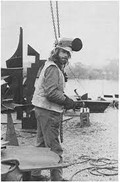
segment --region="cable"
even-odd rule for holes
[[[85,168],[78,171],[72,175],[72,177],[68,180],[71,181],[72,181],[73,177],[77,174],[83,171],[92,169],[94,167],[87,167],[89,168]]]
[[[69,166],[77,164],[80,164],[85,162],[89,162],[90,166],[91,164],[92,166],[82,169],[81,169],[72,175],[70,179],[68,180],[72,181],[73,177],[79,173],[83,171],[87,170],[91,173],[90,174],[98,176],[113,176],[118,175],[118,167],[114,166],[113,165],[113,164],[117,164],[118,162],[117,160],[111,159],[113,160],[106,158],[97,158],[99,159],[90,158],[90,157],[86,155],[83,155],[78,158],[78,159],[82,160],[82,161],[75,163],[70,164]],[[102,165],[101,163],[102,161]]]
[[[53,25],[54,33],[56,41],[57,41],[57,34],[55,24],[55,20],[53,10],[52,1],[50,1],[51,14],[52,18]]]
[[[76,78],[76,80],[83,89],[86,93],[86,91],[85,89],[82,85],[81,83],[80,85],[79,78],[77,78],[72,70],[68,64],[68,67],[70,71],[74,77],[75,80]]]
[[[113,166],[112,167],[108,167],[100,168],[99,167],[95,168],[91,168],[90,171],[91,174],[101,176],[101,175],[106,176],[111,176],[118,175],[118,168]],[[106,170],[110,173],[105,173],[105,171]],[[104,172],[100,171],[104,169]],[[94,171],[98,172],[96,173],[92,172]],[[113,172],[111,171],[117,171],[115,172],[111,173]]]
[[[111,160],[107,158],[101,158],[97,159],[92,159],[89,163],[91,164],[89,165],[98,166],[102,166],[114,164],[118,163],[117,160]],[[101,165],[101,163],[102,163],[102,164]]]
[[[55,19],[53,9],[52,1],[50,1],[50,6],[52,19],[54,32],[55,38],[55,39],[57,42],[59,37],[60,39],[60,25],[59,16],[58,5],[58,1],[56,1],[56,17],[57,25],[57,29],[56,31]],[[57,34],[57,30],[58,32],[58,37]]]
[[[58,1],[56,1],[56,10],[57,20],[58,32],[58,36],[60,39],[60,23],[59,18],[58,5]]]

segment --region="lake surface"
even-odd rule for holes
[[[72,96],[75,95],[74,90],[75,89],[77,89],[77,93],[78,91],[79,95],[84,95],[82,94],[88,93],[89,98],[93,98],[94,99],[105,94],[119,94],[119,81],[109,80],[90,80],[86,79],[86,80],[77,79],[71,80],[73,79],[69,79],[67,83],[66,82],[65,91],[66,95]]]

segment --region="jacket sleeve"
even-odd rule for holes
[[[63,92],[58,89],[59,79],[59,72],[57,68],[55,67],[57,66],[52,65],[48,67],[45,72],[44,84],[43,88],[44,86],[45,95],[48,100],[54,103],[61,105],[63,105],[64,102],[66,97],[65,97]]]

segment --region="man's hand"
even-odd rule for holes
[[[76,104],[75,108],[77,109],[81,109],[80,108],[85,106],[85,105],[84,101],[77,101],[75,102]]]
[[[76,104],[74,101],[65,95],[66,98],[64,102],[64,108],[67,110],[71,109],[75,110]]]

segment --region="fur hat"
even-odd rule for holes
[[[73,51],[77,51],[81,50],[83,45],[82,46],[82,41],[78,38],[73,39],[67,38],[59,38],[58,41],[55,42],[55,47],[58,48],[56,47],[61,48],[64,50],[68,51],[70,53]]]

